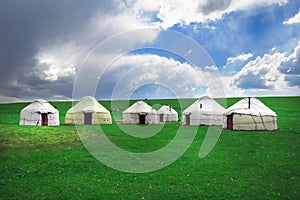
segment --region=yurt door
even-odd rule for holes
[[[163,122],[163,115],[165,114],[160,114],[160,122]]]
[[[233,129],[233,114],[229,115],[227,117],[227,129]]]
[[[139,124],[145,124],[146,120],[146,115],[144,114],[139,114]]]
[[[42,117],[41,125],[44,126],[48,126],[48,114],[46,113],[41,113],[41,119]]]
[[[87,125],[91,125],[92,123],[92,113],[84,113],[84,124]]]
[[[189,126],[190,124],[190,115],[188,114],[189,115],[185,115],[186,121],[186,125]]]

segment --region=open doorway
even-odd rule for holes
[[[164,114],[162,114],[164,113],[160,114],[160,122],[163,122],[163,118]]]
[[[186,125],[189,126],[190,124],[190,114],[186,115],[185,114],[186,121]]]
[[[92,125],[92,113],[84,113],[84,124],[87,125]]]
[[[42,117],[41,124],[43,126],[48,126],[48,114],[46,113],[41,113],[41,119]]]
[[[146,115],[144,114],[139,114],[139,124],[145,124],[146,122]]]
[[[227,117],[227,129],[228,129],[232,130],[233,128],[233,114],[229,115]]]

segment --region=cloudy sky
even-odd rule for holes
[[[198,97],[202,95],[223,96],[267,96],[300,95],[300,2],[295,0],[168,0],[115,0],[111,1],[97,0],[78,1],[74,0],[1,0],[0,5],[0,102],[20,101],[41,98],[52,100],[62,100],[76,98],[85,95],[93,95],[99,99]]]

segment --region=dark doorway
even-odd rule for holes
[[[146,115],[143,114],[139,114],[139,124],[145,124],[146,120]]]
[[[233,114],[229,115],[227,117],[227,129],[231,129],[232,131],[233,127]]]
[[[188,114],[189,115],[185,115],[186,119],[186,125],[189,126],[190,124],[190,115]]]
[[[42,120],[41,125],[44,126],[48,126],[48,114],[47,113],[43,113],[41,114]]]
[[[160,114],[160,122],[163,122],[163,115],[165,114]]]
[[[92,113],[84,113],[84,124],[87,125],[92,125]]]

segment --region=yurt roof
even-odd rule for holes
[[[201,97],[187,108],[187,109],[184,110],[183,113],[190,113],[194,111],[200,111],[200,109],[202,113],[214,114],[223,115],[225,112],[225,108],[215,101],[214,99],[207,96],[203,96]]]
[[[85,112],[94,112],[109,113],[109,111],[103,106],[94,98],[90,96],[87,96],[83,98],[71,108],[67,111],[68,113]]]
[[[171,106],[167,105],[163,105],[158,111],[159,114],[163,114],[161,113],[166,114],[177,114],[177,113]]]
[[[125,110],[123,113],[157,113],[157,111],[146,103],[142,101],[139,101],[135,103]]]
[[[24,108],[23,108],[21,112],[25,112],[36,113],[38,112],[43,113],[55,113],[59,111],[53,107],[49,102],[43,99],[36,99],[30,104]]]
[[[277,116],[276,113],[269,108],[259,100],[257,98],[253,97],[247,97],[239,101],[230,107],[226,110],[226,115],[229,115],[233,113],[245,114],[258,116],[262,115],[273,116]],[[249,98],[250,100],[250,109],[249,106]]]

